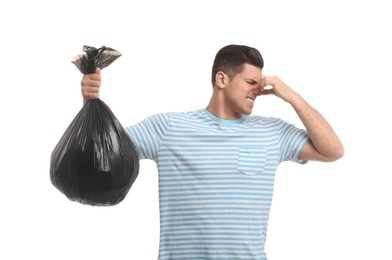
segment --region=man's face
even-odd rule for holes
[[[261,93],[260,84],[262,77],[261,69],[252,65],[246,64],[245,63],[243,71],[239,73],[231,80],[227,77],[228,82],[225,87],[225,101],[226,109],[229,109],[234,118],[238,118],[244,114],[248,115],[251,114],[256,97]]]

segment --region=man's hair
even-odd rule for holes
[[[255,48],[243,45],[237,45],[233,44],[224,47],[219,50],[216,55],[213,63],[211,80],[213,87],[215,84],[215,77],[218,72],[221,71],[228,75],[229,78],[232,79],[239,73],[243,71],[244,64],[249,64],[257,67],[261,69],[263,68],[264,64],[263,58],[259,51]]]

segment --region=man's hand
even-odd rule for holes
[[[84,103],[91,99],[97,99],[99,98],[99,94],[101,83],[101,70],[100,68],[96,68],[95,73],[89,74],[85,74],[82,79],[81,84],[81,90],[83,98]]]
[[[292,101],[297,95],[297,93],[293,90],[279,78],[275,76],[271,77],[267,76],[263,76],[262,80],[260,83],[260,87],[261,91],[260,91],[259,95],[268,95],[273,94],[280,98],[289,103],[292,103]]]

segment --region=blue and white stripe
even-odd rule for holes
[[[160,213],[161,226],[159,259],[267,259],[264,250],[268,218],[272,200],[275,174],[279,162],[290,160],[302,163],[298,158],[301,149],[309,139],[305,131],[276,118],[253,116],[245,116],[237,120],[224,120],[217,118],[204,109],[192,112],[157,114],[146,119],[134,126],[125,128],[134,142],[141,159],[151,159],[156,161],[159,175]]]

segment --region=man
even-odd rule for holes
[[[264,249],[269,212],[272,198],[275,173],[280,162],[291,160],[300,163],[305,163],[310,160],[332,162],[342,157],[344,153],[343,145],[327,121],[297,93],[277,77],[262,76],[263,58],[257,49],[242,45],[228,45],[219,50],[215,58],[212,70],[213,94],[207,107],[196,111],[181,113],[163,113],[151,116],[137,124],[126,128],[137,149],[140,159],[151,159],[158,163],[161,229],[159,259],[267,259]],[[278,118],[250,115],[257,96],[274,94],[291,105],[298,115],[306,129],[300,129]],[[98,97],[101,83],[100,68],[95,73],[83,76],[81,84],[84,101]]]

